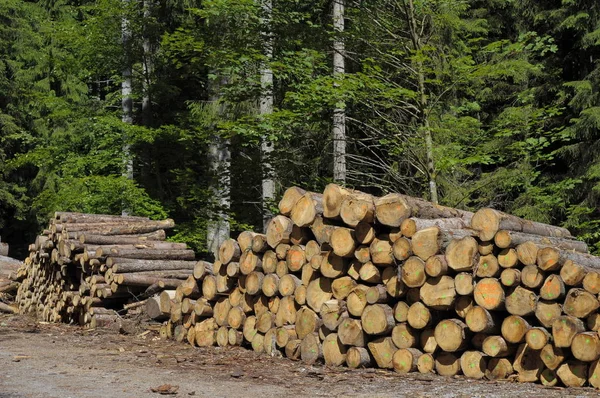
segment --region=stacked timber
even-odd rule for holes
[[[8,257],[9,244],[0,241],[0,312],[15,313],[17,310],[14,305],[9,305],[14,302],[14,299],[20,285],[16,277],[16,273],[18,269],[23,263],[20,261],[10,257]]]
[[[600,387],[600,311],[600,258],[589,255],[586,244],[573,238],[565,228],[533,222],[490,209],[482,209],[474,213],[438,205],[397,193],[379,197],[329,184],[322,194],[289,187],[279,204],[280,213],[271,220],[265,235],[247,231],[223,243],[211,275],[202,274],[202,294],[188,300],[176,298],[177,292],[165,292],[156,303],[170,320],[164,334],[200,346],[244,345],[267,355],[281,355],[311,364],[317,362],[352,367],[375,367],[393,369],[398,373],[419,372],[453,376],[461,373],[470,378],[513,379],[550,385]]]
[[[143,300],[165,289],[174,289],[191,277],[196,266],[195,253],[182,243],[167,242],[165,230],[174,227],[173,220],[152,221],[144,217],[57,212],[47,228],[29,248],[30,253],[17,273],[17,279],[22,282],[16,297],[20,313],[33,313],[44,321],[75,323],[92,327],[119,321],[119,315]]]

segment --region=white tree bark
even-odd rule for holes
[[[270,30],[270,25],[272,9],[272,0],[261,0],[261,6],[263,14],[263,25],[266,29],[262,32],[263,48],[264,54],[266,59],[261,66],[261,94],[259,111],[261,116],[270,115],[273,111],[273,73],[269,65],[273,56],[273,39]],[[273,143],[268,136],[263,136],[261,140],[262,187],[262,206],[263,232],[265,232],[268,224],[273,215],[270,208],[275,199],[275,180],[274,169],[272,162]]]
[[[333,113],[333,124],[332,128],[333,142],[333,179],[344,184],[346,180],[346,122],[345,107],[343,102],[336,104]],[[344,12],[345,0],[333,0],[333,25],[336,36],[333,43],[333,71],[334,77],[342,77],[345,72],[345,62],[344,58],[345,52],[345,47],[344,42],[340,35],[344,30]]]
[[[429,113],[428,102],[425,84],[425,75],[423,69],[423,63],[417,60],[416,65],[418,77],[418,84],[420,95],[420,102],[421,122],[425,136],[426,157],[427,167],[427,175],[429,182],[430,200],[434,203],[438,204],[438,192],[436,178],[436,174],[433,152],[433,140],[431,128],[429,120]],[[415,52],[422,50],[422,30],[418,26],[413,0],[408,0],[408,9],[411,35]]]
[[[231,163],[230,142],[219,135],[215,134],[212,141],[209,145],[208,156],[208,160],[213,178],[211,189],[213,194],[215,210],[210,215],[207,226],[207,245],[209,252],[218,258],[219,247],[230,235],[229,211],[231,202],[231,188],[230,169]],[[211,105],[217,108],[219,115],[223,113],[222,105],[218,103],[221,97],[220,92],[220,84],[213,86],[213,94],[210,99]],[[220,83],[225,84],[225,79]]]
[[[143,88],[142,106],[142,124],[145,126],[150,126],[152,121],[151,98],[150,94],[151,80],[151,76],[153,72],[153,47],[147,31],[147,26],[144,27],[143,48],[143,80],[142,84]],[[152,0],[145,0],[143,5],[144,7],[144,20],[147,21],[150,17],[153,4]]]
[[[132,87],[132,70],[129,51],[129,47],[131,39],[131,32],[128,18],[125,16],[128,11],[130,0],[122,0],[125,14],[122,20],[122,43],[125,56],[125,64],[122,73],[122,122],[131,125],[133,122],[133,110]],[[122,147],[124,163],[123,176],[129,180],[133,180],[133,160],[131,154],[131,150],[129,142],[129,137],[125,134]],[[123,202],[122,211],[123,216],[130,214],[126,206]]]

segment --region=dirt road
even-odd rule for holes
[[[142,335],[128,336],[108,332],[88,331],[73,326],[40,324],[27,317],[0,315],[0,398],[67,398],[160,397],[150,389],[166,384],[178,387],[176,396],[181,397],[357,397],[520,397],[599,396],[596,391],[588,388],[580,389],[547,388],[537,385],[506,382],[477,381],[418,374],[403,376],[384,370],[364,370],[334,369],[321,366],[308,366],[285,359],[266,357],[241,348],[194,348],[186,344],[160,340],[151,332]]]

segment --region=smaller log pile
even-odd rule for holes
[[[270,355],[281,355],[309,363],[388,368],[400,373],[419,372],[453,376],[461,373],[472,378],[504,379],[511,377],[521,381],[555,385],[600,387],[600,312],[600,258],[587,254],[586,244],[576,240],[563,228],[524,220],[492,209],[482,209],[474,213],[441,206],[397,193],[379,197],[329,184],[322,195],[295,187],[288,189],[279,204],[280,213],[270,221],[266,235],[246,231],[222,244],[212,275],[201,271],[202,289],[186,298],[182,291],[165,291],[151,303],[157,315],[167,319],[162,334],[200,346],[242,345]]]
[[[16,272],[22,264],[22,262],[8,256],[9,244],[0,241],[0,312],[16,313],[17,309],[12,304],[20,284],[16,280]]]
[[[195,253],[182,243],[167,242],[165,230],[174,227],[173,220],[152,221],[144,217],[57,212],[46,230],[29,247],[30,253],[17,273],[17,278],[21,283],[16,299],[21,313],[33,313],[44,321],[75,323],[91,327],[114,323],[120,320],[119,316],[140,301],[164,289],[174,289],[191,276],[196,265]]]

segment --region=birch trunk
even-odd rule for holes
[[[333,140],[333,156],[334,160],[333,171],[333,179],[344,184],[346,180],[346,125],[345,105],[343,101],[339,101],[336,105],[333,112],[333,126],[332,130]],[[344,61],[345,45],[341,35],[344,30],[344,12],[345,0],[334,0],[333,5],[333,24],[335,35],[336,36],[333,43],[333,76],[341,80],[345,71],[345,59]]]
[[[219,136],[218,132],[214,136],[212,141],[209,145],[208,157],[211,170],[213,177],[213,184],[211,188],[213,193],[215,210],[212,213],[207,228],[207,245],[210,252],[218,259],[220,245],[229,238],[230,230],[229,216],[228,213],[231,201],[230,194],[230,175],[231,155],[229,147],[230,141]],[[218,107],[216,112],[223,113],[222,104],[219,104],[220,96],[220,85],[225,84],[227,80],[223,78],[219,84],[217,83],[210,100],[212,106]]]
[[[263,47],[264,54],[266,58],[261,67],[261,85],[262,91],[260,101],[260,108],[259,112],[262,117],[269,115],[273,112],[273,73],[270,67],[270,63],[273,55],[273,40],[270,31],[272,4],[272,0],[261,0],[261,6],[263,13],[263,29],[262,33]],[[262,174],[262,202],[263,232],[266,232],[267,227],[270,220],[273,216],[270,207],[274,202],[275,198],[275,187],[274,168],[271,161],[273,149],[273,143],[269,140],[268,135],[264,135],[261,140]]]

